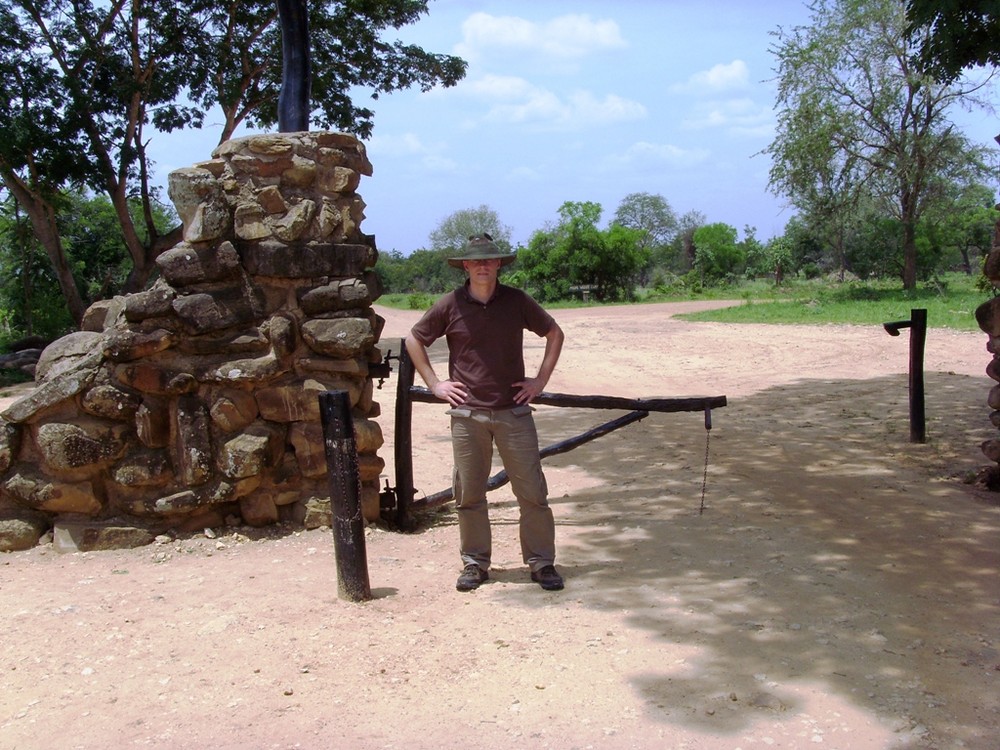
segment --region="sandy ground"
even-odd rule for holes
[[[985,335],[931,330],[926,347],[928,443],[908,442],[907,337],[890,338],[880,328],[695,325],[671,317],[684,304],[558,311],[568,344],[548,391],[642,397],[726,395],[730,405],[714,412],[703,510],[706,434],[701,413],[657,414],[546,463],[566,590],[548,594],[530,582],[517,553],[516,507],[506,487],[492,494],[496,548],[491,583],[464,595],[453,588],[459,569],[454,514],[446,507],[411,535],[369,527],[365,539],[373,600],[356,604],[338,598],[331,532],[269,533],[225,529],[128,551],[59,555],[49,545],[0,557],[0,748],[647,748],[751,749],[762,748],[997,748],[1000,744],[1000,514],[995,497],[962,482],[986,464],[977,445],[996,433],[988,420]],[[417,403],[414,414],[415,478],[419,496],[446,488],[451,465],[444,409]],[[618,413],[539,407],[536,416],[544,445],[578,434]],[[391,484],[395,378],[379,392]],[[417,314],[380,310],[387,320],[382,346],[394,350]],[[529,360],[538,362],[541,340],[529,342]]]

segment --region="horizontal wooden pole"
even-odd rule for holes
[[[551,406],[602,409],[638,410],[663,413],[699,411],[727,406],[726,396],[680,398],[632,398],[596,395],[576,395],[542,392],[531,403]],[[427,389],[419,386],[411,386],[409,392],[412,400],[427,403],[444,403]]]

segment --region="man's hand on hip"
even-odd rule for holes
[[[446,401],[452,406],[456,407],[465,403],[469,396],[467,387],[460,382],[449,380],[443,380],[436,383],[431,390],[436,397]]]
[[[525,380],[514,383],[514,387],[519,389],[514,397],[515,402],[522,405],[527,404],[534,400],[544,389],[545,382],[538,378],[526,378]]]

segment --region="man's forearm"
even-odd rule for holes
[[[415,369],[424,381],[427,387],[432,391],[439,380],[435,372],[431,363],[425,346],[411,335],[405,339],[406,348]]]
[[[546,335],[546,343],[542,361],[539,370],[537,378],[546,383],[547,383],[554,371],[559,359],[564,340],[564,334],[558,324],[553,323],[553,327]]]

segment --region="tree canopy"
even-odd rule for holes
[[[86,305],[85,295],[75,286],[58,227],[58,196],[63,189],[85,189],[108,195],[116,212],[131,266],[123,291],[140,289],[152,273],[154,257],[177,241],[177,233],[163,233],[154,220],[156,195],[150,181],[150,144],[155,132],[201,126],[209,109],[219,105],[226,119],[219,140],[226,140],[241,123],[261,129],[275,125],[282,67],[276,3],[271,0],[235,0],[225,3],[191,0],[181,8],[167,0],[14,0],[0,8],[0,179],[24,208],[57,276],[73,318],[79,320]],[[372,97],[414,86],[452,85],[464,76],[465,62],[458,57],[429,53],[416,46],[383,40],[384,32],[415,21],[428,10],[426,0],[341,0],[309,4],[313,49],[312,111],[315,124],[322,128],[339,128],[366,137],[373,127],[373,111],[354,102],[360,91],[370,90]],[[135,197],[144,205],[137,222],[128,202]]]
[[[942,187],[969,172],[985,173],[981,150],[971,147],[947,118],[948,109],[960,101],[967,106],[975,102],[973,90],[935,81],[913,67],[914,42],[908,34],[903,0],[818,0],[813,6],[813,25],[776,33],[777,39],[779,121],[776,137],[766,151],[772,158],[771,185],[807,212],[828,212],[842,223],[862,200],[877,201],[881,212],[890,214],[897,222],[903,261],[900,274],[905,289],[915,288],[917,272],[917,225],[925,209],[942,195]]]
[[[488,233],[502,250],[511,251],[511,229],[501,221],[496,211],[483,203],[478,207],[458,210],[444,218],[429,236],[430,249],[451,252],[461,250],[466,244],[469,237],[474,234]]]
[[[519,266],[518,272],[532,286],[536,288],[539,299],[545,301],[571,297],[574,289],[591,291],[595,299],[602,301],[615,301],[632,298],[637,275],[648,260],[649,250],[641,245],[642,232],[614,223],[605,231],[598,228],[602,212],[601,204],[591,202],[565,202],[559,209],[559,222],[550,230],[539,230],[532,236],[528,247],[518,252]]]
[[[938,0],[907,0],[908,26],[907,33],[918,41],[918,62],[924,70],[943,80],[955,80],[965,69],[976,66],[1000,66],[1000,6],[993,0],[952,0],[945,2]]]

